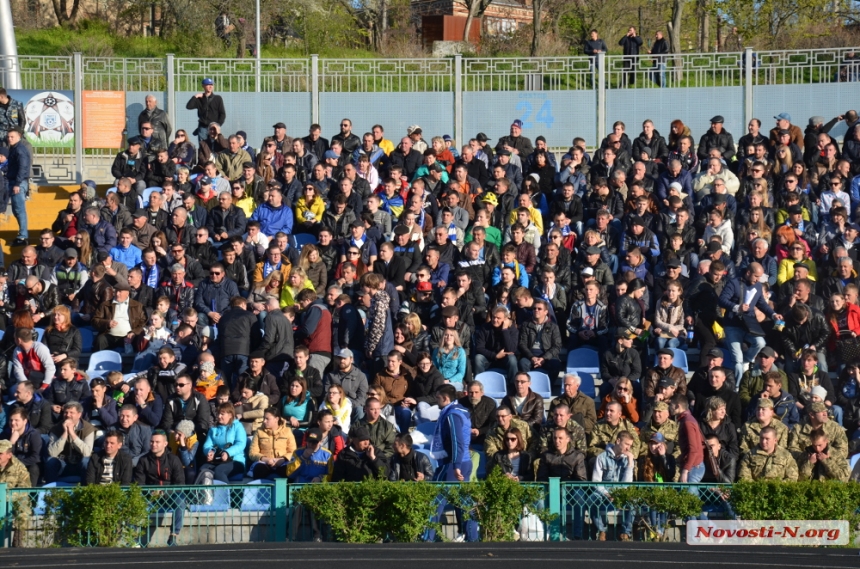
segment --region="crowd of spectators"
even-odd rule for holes
[[[665,138],[648,119],[638,134],[619,121],[592,152],[580,137],[562,154],[524,136],[520,119],[493,145],[483,132],[458,146],[449,135],[426,137],[418,124],[393,143],[379,124],[359,135],[348,118],[330,140],[313,124],[305,137],[291,138],[282,122],[255,149],[242,131],[224,137],[225,106],[208,78],[187,105],[199,114],[195,130],[172,129],[165,113],[148,97],[139,132],[113,162],[114,185],[102,199],[91,181],[69,196],[67,208],[0,273],[0,385],[7,406],[0,408],[0,480],[29,486],[52,482],[177,484],[287,477],[291,482],[352,481],[375,475],[395,480],[467,480],[495,468],[518,480],[733,482],[738,479],[846,480],[860,430],[860,321],[858,245],[860,196],[860,120],[854,110],[828,121],[814,116],[803,130],[780,112],[769,130],[756,118],[737,142],[717,115],[697,140],[682,121],[672,121]],[[584,348],[598,352],[598,393],[582,392],[582,374],[564,373],[567,353]],[[112,349],[124,355],[125,372],[88,374],[78,362]],[[494,402],[476,376],[497,369],[506,379],[507,397]],[[558,395],[549,402],[532,389],[530,372],[546,373]],[[700,364],[688,374],[674,360],[685,350]],[[827,133],[841,120],[848,126],[842,145]],[[424,449],[414,449],[415,428],[428,439]],[[593,516],[605,537],[605,507]]]

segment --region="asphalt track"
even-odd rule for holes
[[[137,550],[66,549],[60,550],[0,550],[0,566],[4,569],[21,569],[111,567],[143,568],[162,565],[175,569],[234,569],[274,567],[326,568],[347,566],[353,569],[368,567],[376,569],[436,569],[467,566],[471,569],[537,569],[537,563],[550,563],[559,568],[615,568],[636,569],[654,567],[692,569],[720,567],[739,568],[767,568],[860,569],[860,556],[857,549],[831,549],[771,547],[694,547],[681,544],[567,543],[447,544],[395,544],[372,546],[358,546],[339,544],[302,544],[296,543],[199,546]]]

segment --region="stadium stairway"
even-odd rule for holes
[[[26,203],[30,244],[35,246],[39,244],[39,232],[45,228],[50,228],[56,218],[58,211],[66,207],[70,193],[77,190],[78,186],[41,186],[36,190],[31,190],[31,199]],[[7,266],[14,260],[19,258],[22,247],[11,248],[11,243],[15,240],[18,229],[17,221],[12,214],[10,205],[4,218],[0,215],[0,242],[6,261]]]

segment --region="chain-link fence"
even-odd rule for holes
[[[160,547],[171,545],[243,543],[279,541],[277,522],[278,515],[274,483],[267,484],[195,486],[145,487],[141,491],[148,507],[148,524],[133,531],[137,536],[130,545],[134,547]],[[65,492],[70,488],[54,488],[13,489],[6,492],[6,514],[0,526],[0,544],[21,547],[48,547],[62,544],[56,543],[55,524],[48,514],[48,492]],[[97,537],[91,534],[78,536],[82,546],[99,546]]]
[[[680,540],[680,528],[684,527],[686,520],[674,517],[669,513],[617,503],[611,496],[613,490],[632,486],[624,483],[606,483],[598,485],[591,483],[564,483],[561,492],[561,533],[564,539],[577,540],[619,539],[623,535],[642,541],[659,541],[668,531],[667,539]],[[655,486],[689,491],[702,501],[701,519],[729,519],[734,517],[728,499],[727,486],[708,484],[662,484],[656,485],[638,484],[638,486]]]

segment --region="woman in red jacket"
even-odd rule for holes
[[[829,349],[837,358],[840,365],[852,363],[846,360],[857,360],[860,355],[860,343],[857,339],[860,334],[860,307],[847,302],[843,293],[833,293],[829,300],[828,321],[834,333],[830,336]]]

